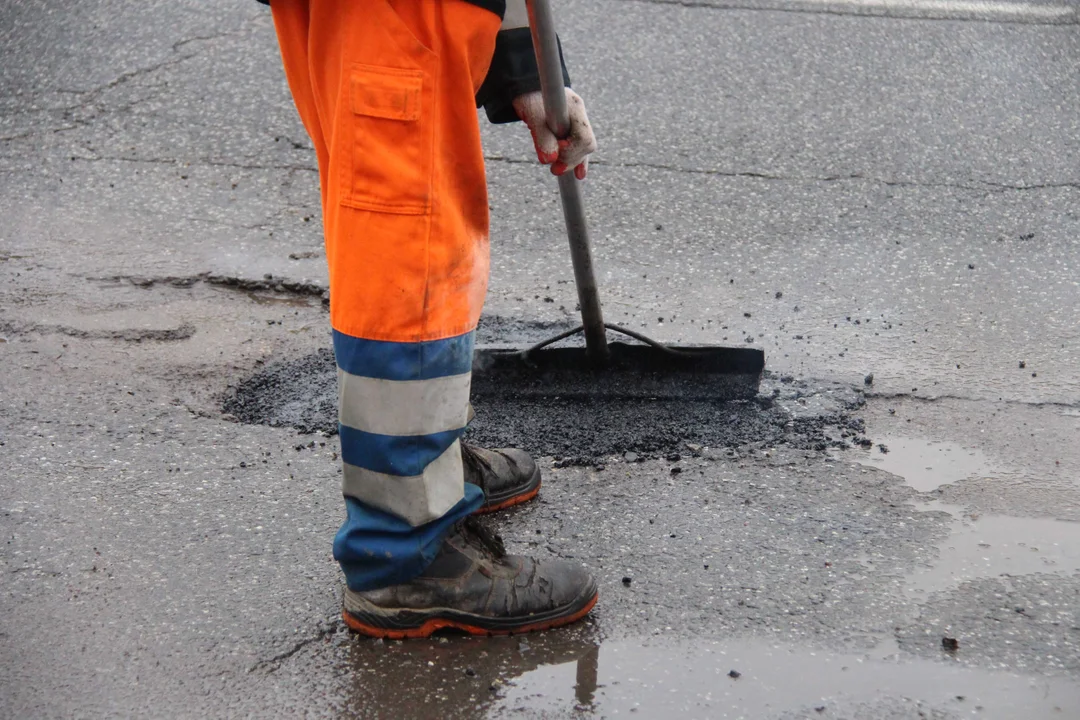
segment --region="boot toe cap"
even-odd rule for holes
[[[519,477],[528,478],[534,474],[538,467],[535,461],[530,454],[523,450],[513,448],[509,449],[501,449],[500,452],[509,459],[516,468]]]
[[[533,583],[535,589],[546,595],[546,609],[552,609],[585,604],[598,593],[596,579],[582,565],[560,560],[537,561],[536,574]]]

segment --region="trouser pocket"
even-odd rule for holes
[[[345,206],[378,212],[413,215],[427,214],[431,208],[433,155],[433,77],[420,69],[400,68],[353,64],[348,69],[345,79],[347,108],[343,139],[349,149],[349,161],[342,165],[344,193],[341,202]]]

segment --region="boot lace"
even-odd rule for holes
[[[467,539],[475,542],[497,560],[507,555],[503,539],[474,516],[470,516],[462,520],[460,527],[462,533]]]
[[[489,462],[471,446],[461,442],[462,458],[464,463],[477,469],[480,481],[480,487],[487,493],[490,479],[496,476],[496,472]]]

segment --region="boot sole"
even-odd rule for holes
[[[542,483],[540,470],[538,466],[533,475],[523,489],[507,497],[490,499],[473,514],[478,515],[486,514],[502,510],[522,504],[533,499],[538,495]]]
[[[353,631],[373,638],[394,639],[425,638],[440,630],[452,629],[476,636],[513,635],[545,630],[572,624],[583,618],[591,611],[598,601],[598,593],[594,586],[579,599],[561,608],[523,618],[514,619],[502,618],[492,618],[446,609],[438,609],[426,612],[408,609],[383,609],[362,600],[358,602],[369,606],[370,610],[355,612],[343,609],[342,615],[345,623]]]

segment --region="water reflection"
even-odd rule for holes
[[[876,653],[850,654],[825,652],[803,647],[775,644],[757,638],[719,642],[697,640],[684,643],[631,642],[607,643],[567,662],[536,667],[509,681],[485,714],[489,717],[559,718],[586,715],[600,717],[632,716],[647,718],[738,718],[849,717],[916,717],[919,710],[950,717],[973,715],[985,719],[1010,720],[1077,716],[1080,711],[1080,684],[1075,679],[1031,676],[961,666],[949,658],[936,661]]]
[[[343,717],[408,718],[464,718],[663,717],[767,720],[812,717],[916,717],[919,711],[930,717],[974,716],[988,720],[1080,717],[1080,682],[1075,678],[1030,675],[962,666],[949,654],[936,661],[904,655],[891,638],[883,638],[880,646],[863,653],[838,653],[750,638],[715,641],[695,639],[680,642],[657,639],[600,643],[592,627],[579,630],[506,638],[448,637],[426,641],[392,642],[357,641],[351,644],[343,673],[352,688]]]
[[[350,676],[350,691],[343,717],[414,718],[474,718],[484,714],[508,689],[514,679],[543,667],[558,668],[569,694],[569,708],[589,712],[594,708],[599,662],[599,640],[593,626],[585,623],[572,629],[514,637],[476,638],[450,635],[421,641],[386,642],[357,639],[348,645],[346,673]]]
[[[585,654],[576,660],[576,680],[574,688],[578,709],[592,709],[594,705],[595,693],[597,688],[600,646],[592,646]]]

